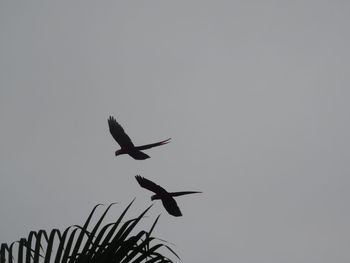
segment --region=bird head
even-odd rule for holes
[[[115,152],[115,156],[117,156],[121,154],[121,152],[122,151],[118,150],[116,151]]]
[[[156,194],[151,196],[151,201],[153,201],[159,199],[160,199],[159,195]]]

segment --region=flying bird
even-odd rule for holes
[[[127,154],[131,156],[133,158],[137,160],[143,160],[149,158],[150,158],[150,156],[141,151],[154,147],[155,147],[169,143],[169,142],[171,138],[170,138],[166,140],[150,144],[139,146],[135,146],[129,136],[127,135],[122,127],[116,120],[113,116],[110,116],[108,120],[109,129],[112,136],[117,142],[120,145],[121,149],[117,150],[115,153],[116,156],[123,154]]]
[[[202,192],[194,191],[170,192],[167,192],[165,189],[151,181],[139,175],[134,176],[140,185],[140,186],[151,191],[155,193],[155,195],[151,195],[151,201],[159,199],[162,201],[164,207],[168,212],[170,214],[177,217],[182,216],[182,214],[174,198],[173,197],[189,194],[197,193],[201,193]]]

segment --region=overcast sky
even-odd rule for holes
[[[298,263],[350,263],[350,212],[349,208],[350,188],[350,87],[350,3],[346,1],[203,1],[111,1],[26,1],[0,0],[0,177],[0,242],[11,242],[27,235],[31,230],[61,228],[82,223],[95,204],[117,202],[111,213],[117,216],[135,196],[136,200],[131,215],[138,214],[151,204],[151,192],[139,187],[134,177],[138,173],[171,191],[198,190],[205,193],[177,198],[184,217],[176,218],[166,213],[160,202],[156,202],[144,222],[145,229],[162,213],[155,235],[173,243],[183,262]],[[172,137],[172,143],[146,151],[152,159],[136,161],[127,156],[114,157],[114,151],[120,149],[108,132],[107,122],[108,115],[114,115],[137,144],[149,143]]]

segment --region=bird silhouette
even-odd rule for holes
[[[116,156],[124,154],[128,154],[129,155],[133,158],[137,160],[143,160],[149,158],[150,158],[150,156],[141,151],[150,148],[160,146],[169,143],[171,138],[170,138],[166,140],[150,144],[139,146],[135,146],[129,136],[127,135],[122,127],[116,120],[113,116],[110,116],[108,120],[109,129],[112,136],[117,142],[120,145],[121,149],[117,150],[115,153]]]
[[[197,193],[201,193],[202,192],[195,191],[191,191],[171,192],[167,192],[165,189],[151,181],[139,175],[134,176],[140,185],[140,186],[151,191],[155,193],[155,195],[151,195],[151,201],[159,199],[162,201],[164,207],[167,211],[170,214],[177,217],[182,216],[182,214],[174,198],[173,197],[189,194]]]

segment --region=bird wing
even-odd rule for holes
[[[168,194],[168,193],[165,189],[151,181],[145,178],[140,176],[141,175],[136,175],[135,177],[138,182],[140,185],[140,186],[153,192],[157,194],[162,194],[160,195]]]
[[[113,116],[110,116],[108,120],[109,129],[112,136],[118,143],[121,147],[122,148],[133,148],[134,146],[129,136],[127,135],[122,127],[116,120]]]
[[[164,207],[168,212],[170,214],[177,217],[180,216],[182,216],[182,214],[174,198],[173,199],[170,195],[163,198],[161,199]]]
[[[150,158],[150,156],[146,154],[141,151],[130,151],[128,154],[132,157],[137,160],[146,160],[144,159]]]

